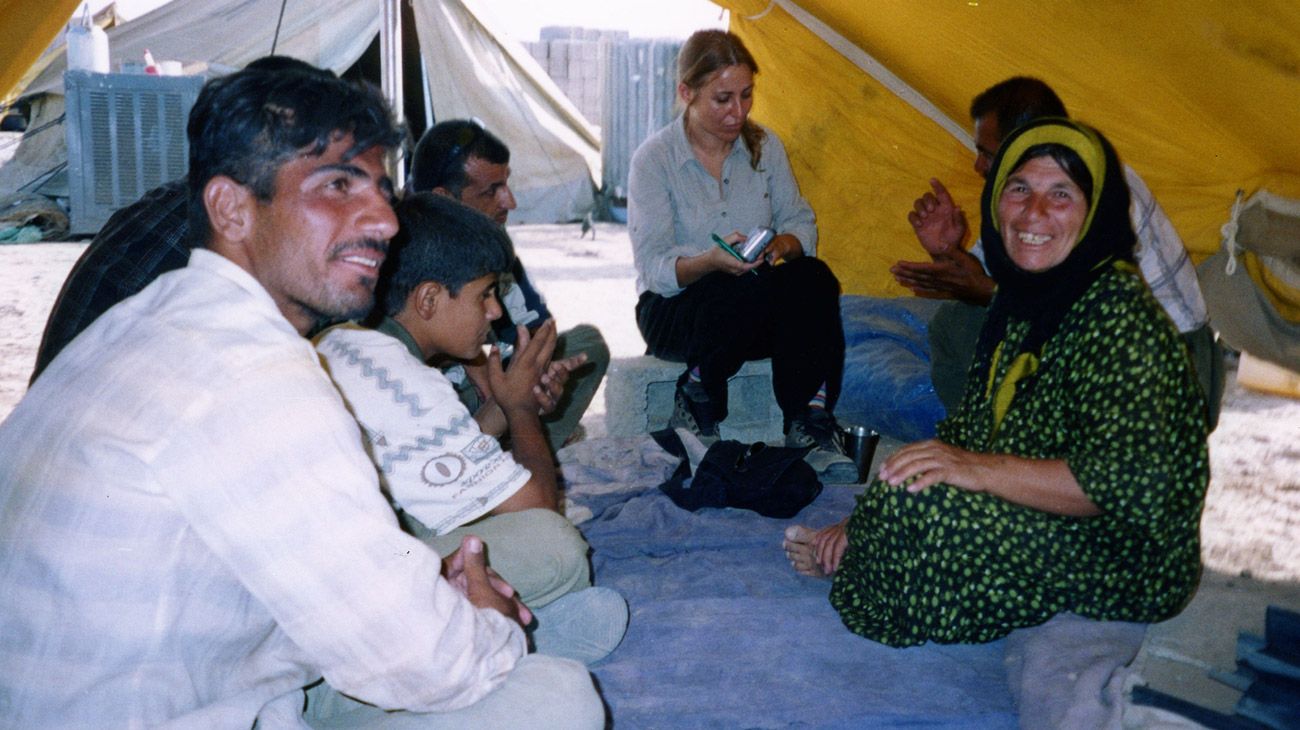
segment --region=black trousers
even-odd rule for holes
[[[827,387],[827,407],[832,409],[841,387],[845,348],[839,305],[840,283],[824,262],[812,257],[803,257],[774,266],[756,268],[757,275],[714,272],[685,288],[681,293],[667,298],[648,292],[642,294],[636,308],[637,322],[650,354],[665,360],[684,362],[688,369],[699,365],[702,384],[715,410],[714,417],[721,421],[727,414],[727,381],[746,361],[771,358],[774,395],[787,421],[801,413],[824,382]]]

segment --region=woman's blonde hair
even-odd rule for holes
[[[740,39],[730,32],[719,30],[701,30],[692,34],[681,48],[677,61],[679,83],[696,92],[717,72],[729,66],[746,65],[755,76],[759,70],[757,63]],[[751,166],[757,171],[761,159],[762,143],[766,133],[747,117],[741,129],[741,136],[751,157]]]

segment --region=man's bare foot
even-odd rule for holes
[[[816,556],[815,540],[818,532],[801,525],[794,525],[786,529],[783,547],[787,558],[798,574],[821,578],[829,577],[829,573],[824,572]]]

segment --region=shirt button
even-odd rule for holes
[[[729,178],[724,178],[723,181],[724,184],[729,184]]]
[[[727,216],[727,214],[725,211],[721,213],[722,218]]]

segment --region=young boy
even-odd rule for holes
[[[612,590],[591,588],[587,542],[561,513],[554,463],[538,413],[552,401],[548,387],[583,360],[550,362],[557,331],[551,321],[530,336],[523,330],[509,368],[504,369],[495,346],[487,357],[487,398],[510,431],[512,451],[507,454],[464,407],[447,378],[429,362],[479,359],[493,320],[501,315],[496,279],[515,259],[506,231],[480,213],[446,197],[425,193],[408,197],[396,205],[400,229],[391,246],[377,289],[377,307],[385,316],[374,330],[351,323],[332,328],[317,337],[317,351],[346,403],[364,431],[367,449],[379,470],[381,482],[408,530],[443,555],[457,548],[463,535],[476,534],[487,544],[490,565],[519,591],[523,602],[536,609],[538,627],[533,636],[540,651],[594,662],[616,647],[627,624],[626,602]]]

